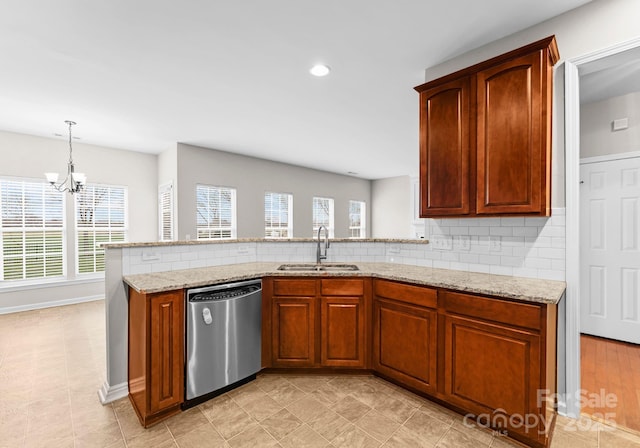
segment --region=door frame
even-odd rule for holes
[[[580,415],[580,326],[579,318],[580,310],[580,208],[579,182],[580,168],[580,109],[579,86],[579,70],[581,66],[624,51],[640,47],[640,37],[575,58],[564,61],[565,78],[564,89],[565,99],[564,103],[565,115],[565,181],[566,203],[566,375],[566,397],[560,400],[560,411],[564,411],[569,416],[576,418]]]

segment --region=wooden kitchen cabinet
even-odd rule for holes
[[[272,303],[272,366],[277,367],[313,367],[316,362],[316,281],[308,279],[274,279],[271,286],[273,292]]]
[[[321,279],[320,284],[321,330],[319,335],[321,347],[321,365],[327,367],[339,367],[364,368],[366,364],[366,340],[367,318],[365,294],[365,281],[361,279]]]
[[[129,289],[129,352],[128,375],[129,397],[142,425],[148,427],[169,416],[179,412],[184,396],[184,294],[182,290],[151,294],[145,294]]]
[[[560,56],[553,36],[416,87],[420,95],[420,217],[462,217],[508,215],[549,216],[551,187],[551,122],[553,67]]]
[[[370,300],[370,291],[367,285],[368,281],[363,279],[335,278],[309,279],[290,278],[271,278],[263,280],[263,291],[272,291],[270,299],[272,312],[270,325],[272,346],[262,352],[272,354],[271,366],[276,368],[297,367],[365,368],[367,364],[368,325],[368,304]]]
[[[554,415],[554,402],[547,403],[543,398],[552,396],[556,393],[555,348],[556,308],[549,305],[511,302],[498,299],[444,291],[443,295],[444,327],[444,369],[442,398],[449,403],[484,419],[483,423],[488,424],[534,446],[548,446]]]
[[[469,184],[471,176],[470,169],[471,162],[470,141],[470,77],[463,77],[428,89],[420,93],[421,106],[420,111],[420,169],[421,217],[428,216],[467,215],[470,211],[470,193]]]
[[[437,362],[437,294],[435,289],[420,287],[382,280],[374,280],[373,316],[373,350],[372,357],[373,369],[383,375],[415,389],[432,394],[436,392]]]

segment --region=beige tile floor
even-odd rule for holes
[[[517,446],[505,438],[483,430],[464,427],[462,417],[373,376],[326,376],[260,375],[256,381],[193,408],[146,430],[141,427],[127,398],[102,407],[96,393],[104,379],[105,364],[104,302],[98,301],[82,304],[0,316],[0,447],[182,447],[221,447],[236,448],[284,447],[431,447],[472,448]],[[640,437],[599,425],[586,417],[579,421],[560,418],[554,436],[553,448],[592,447],[640,447]]]

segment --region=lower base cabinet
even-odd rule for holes
[[[129,295],[129,344],[128,383],[130,400],[142,425],[148,427],[169,416],[180,412],[180,406],[184,400],[184,294],[182,290],[151,294],[142,294],[130,288]]]
[[[271,277],[263,279],[263,368],[292,369],[360,370],[369,371],[448,406],[532,447],[549,447],[555,414],[555,402],[545,400],[556,393],[556,347],[557,305],[515,301],[381,279],[337,277]],[[144,294],[129,290],[129,397],[142,425],[147,427],[179,411],[184,399],[184,292],[180,290],[151,294]]]
[[[363,369],[367,367],[368,341],[368,303],[370,299],[370,280],[361,278],[333,278],[311,279],[289,278],[265,278],[263,282],[263,294],[267,290],[271,297],[265,297],[262,304],[271,307],[271,321],[263,324],[263,328],[271,328],[271,335],[263,335],[263,340],[271,341],[271,347],[263,347],[263,354],[271,354],[270,367],[279,368],[297,367],[302,368],[344,368]]]
[[[435,290],[387,282],[375,281],[375,293],[373,303],[373,349],[372,358],[374,371],[420,391],[432,394],[436,392],[437,360],[437,327],[436,294]],[[426,301],[430,302],[431,308],[418,305]]]
[[[556,305],[521,302],[404,284],[385,280],[374,280],[372,366],[374,371],[389,379],[431,397],[477,419],[481,425],[488,426],[533,447],[549,446],[555,415],[555,404],[552,399],[556,391]]]

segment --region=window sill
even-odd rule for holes
[[[96,275],[92,274],[86,274],[88,275],[72,279],[64,278],[48,279],[35,281],[5,282],[0,282],[0,293],[47,288],[54,287],[61,287],[79,285],[83,284],[96,283],[104,281],[104,274],[100,274]]]

